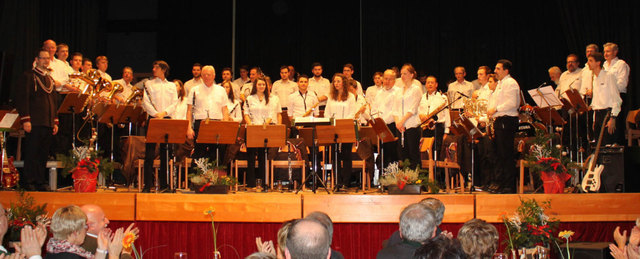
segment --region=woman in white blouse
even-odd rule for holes
[[[250,95],[246,99],[244,106],[244,118],[246,123],[251,125],[276,124],[279,120],[278,118],[281,114],[281,108],[277,96],[270,96],[269,92],[267,89],[267,80],[263,77],[259,77],[254,80],[253,84],[253,88]],[[264,177],[266,165],[265,162],[265,152],[264,148],[247,148],[247,160],[248,164],[247,169],[247,183],[248,187],[255,187],[255,182],[256,178],[262,179],[264,184]],[[257,176],[255,173],[255,164],[256,154],[258,157],[259,172]]]
[[[174,84],[175,83],[178,96],[178,103],[175,110],[171,116],[172,119],[177,119],[184,120],[186,119],[187,109],[187,102],[186,98],[187,94],[185,91],[184,85],[181,80],[173,80]]]
[[[222,87],[226,90],[228,99],[227,108],[229,112],[229,116],[231,120],[236,122],[240,122],[243,120],[242,109],[242,104],[239,99],[235,98],[235,94],[232,85],[233,84],[229,81],[225,81],[222,83]]]
[[[420,120],[418,116],[418,109],[422,95],[421,87],[413,82],[416,72],[411,64],[405,64],[401,69],[401,81],[399,85],[400,89],[396,91],[394,110],[394,117],[398,134],[400,140],[402,153],[401,154],[401,160],[409,159],[411,168],[415,168],[421,164],[419,145],[421,135]]]
[[[324,115],[326,118],[343,119],[354,119],[354,116],[357,110],[355,96],[348,91],[347,86],[347,79],[345,75],[338,73],[333,76],[328,100],[326,106]],[[338,150],[338,159],[336,169],[340,176],[341,177],[336,177],[337,182],[336,191],[347,188],[350,182],[352,167],[352,143],[342,143],[340,148]]]

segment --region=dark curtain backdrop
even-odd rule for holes
[[[397,1],[391,3],[372,1],[309,1],[275,0],[259,1],[237,0],[236,65],[260,66],[274,80],[279,79],[279,66],[292,63],[299,72],[310,74],[311,63],[318,61],[325,65],[325,78],[341,71],[342,65],[349,62],[355,65],[355,77],[366,87],[372,84],[372,73],[409,62],[420,72],[437,76],[442,90],[453,77],[453,67],[460,65],[467,68],[467,80],[475,80],[477,67],[485,64],[493,68],[497,59],[508,58],[515,64],[512,73],[523,89],[529,89],[549,80],[547,70],[551,66],[565,67],[566,54],[575,53],[580,56],[581,66],[585,64],[584,47],[591,42],[600,46],[609,41],[619,43],[619,56],[630,64],[631,74],[627,104],[636,109],[640,101],[635,89],[635,79],[640,72],[635,67],[635,61],[640,59],[639,42],[640,9],[636,8],[633,0],[605,1],[588,0],[496,1]],[[189,80],[191,65],[195,62],[214,65],[218,70],[231,65],[231,51],[232,1],[209,1],[205,2],[145,0],[137,3],[124,0],[104,1],[28,1],[9,0],[1,2],[0,49],[13,58],[11,76],[2,84],[2,92],[6,94],[21,71],[27,69],[42,41],[49,38],[70,44],[71,52],[80,51],[93,59],[98,55],[106,54],[110,59],[109,74],[118,79],[123,65],[133,65],[136,72],[149,72],[154,59],[165,59],[172,66],[170,78]],[[6,102],[8,97],[4,94],[1,101]]]
[[[145,250],[153,248],[145,254],[145,258],[171,259],[175,252],[187,252],[190,258],[212,258],[213,246],[213,240],[210,223],[202,222],[156,222],[140,221],[135,223],[140,230],[140,238],[136,242],[136,246]],[[347,258],[373,258],[381,248],[382,241],[388,238],[398,227],[398,223],[336,223],[334,227],[334,232],[332,248],[338,250]],[[224,258],[243,258],[256,251],[255,237],[261,237],[263,241],[272,240],[277,245],[277,232],[280,227],[281,223],[233,223],[224,222],[216,223],[218,234],[217,239],[219,250]],[[613,231],[617,225],[623,230],[630,230],[635,222],[569,222],[560,224],[559,230],[571,230],[575,232],[571,242],[585,241],[590,242],[613,242]],[[441,225],[442,229],[453,233],[455,237],[462,226],[462,223],[446,223]],[[500,251],[504,249],[506,234],[504,224],[494,224],[500,233]],[[130,222],[111,222],[110,226],[113,230],[118,227],[127,227]]]

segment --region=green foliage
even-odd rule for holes
[[[505,240],[509,249],[516,249],[524,247],[528,248],[537,245],[546,246],[557,239],[553,234],[557,229],[559,222],[554,219],[547,216],[544,211],[550,208],[550,200],[544,201],[539,204],[535,199],[521,199],[521,204],[516,210],[514,215],[510,217],[503,215],[502,219],[507,229],[508,236]]]
[[[220,176],[220,171],[224,171],[226,167],[224,166],[218,166],[215,160],[210,163],[208,158],[200,158],[195,161],[196,166],[194,168],[196,173],[189,174],[191,182],[195,184],[202,185],[208,184],[209,185],[234,185],[237,183],[237,179],[234,177],[226,175],[224,176]]]
[[[28,225],[34,227],[39,223],[43,224],[48,221],[46,209],[47,205],[46,203],[40,205],[36,204],[35,199],[23,190],[18,191],[18,199],[16,203],[10,203],[10,208],[7,212],[7,218],[9,226],[9,230],[8,233],[10,241],[20,241],[20,231],[23,227]]]
[[[106,159],[101,156],[102,151],[96,151],[88,146],[80,146],[70,150],[67,155],[61,154],[57,154],[56,157],[57,160],[62,162],[63,165],[62,176],[67,177],[79,164],[82,160],[88,157],[93,161],[98,161],[98,169],[105,179],[109,179],[114,170],[114,162],[110,160]]]

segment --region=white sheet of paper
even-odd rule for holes
[[[544,87],[528,90],[528,92],[538,107],[544,108],[550,106],[562,106],[562,103],[551,86],[546,86]]]
[[[3,129],[8,129],[12,127],[14,123],[17,119],[19,115],[20,114],[14,113],[7,113],[5,115],[0,122],[0,128]]]

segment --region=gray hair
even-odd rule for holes
[[[420,201],[420,203],[430,208],[435,212],[436,218],[436,225],[439,226],[442,222],[444,215],[445,209],[445,205],[440,200],[435,198],[430,197],[424,199]]]
[[[408,206],[403,210],[400,216],[400,232],[403,238],[409,241],[422,243],[431,238],[437,225],[436,224],[436,216],[434,211],[430,208],[420,203],[416,203]]]
[[[613,49],[611,50],[618,51],[618,45],[614,43],[610,42],[606,43],[603,46],[603,48],[611,47]]]
[[[326,213],[319,211],[314,211],[307,215],[305,218],[313,219],[324,225],[328,232],[329,233],[330,241],[331,242],[333,234],[333,224],[331,218]]]
[[[562,73],[561,69],[557,66],[554,66],[548,69],[549,74],[550,73],[552,73],[552,72],[557,74],[561,74]]]
[[[276,257],[275,255],[264,252],[255,252],[250,255],[244,258],[247,259],[276,259]]]

